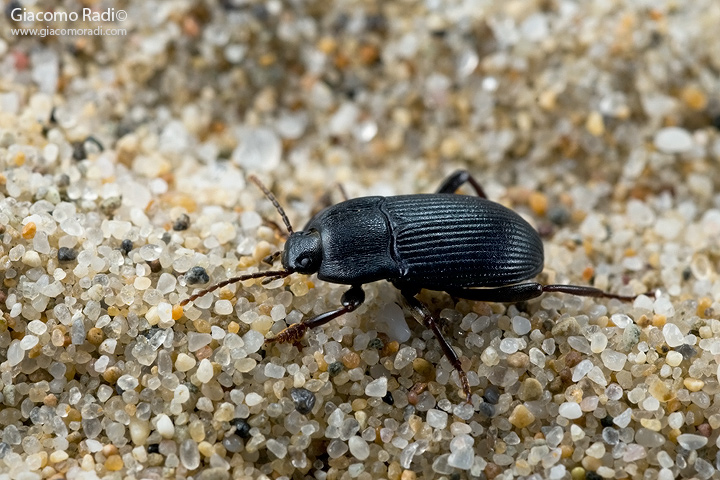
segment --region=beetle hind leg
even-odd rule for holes
[[[427,306],[415,298],[415,294],[408,290],[401,290],[402,294],[415,317],[422,322],[425,327],[432,331],[439,343],[442,349],[444,354],[454,369],[458,372],[461,384],[466,397],[466,401],[470,404],[471,396],[471,392],[469,382],[466,374],[462,368],[460,361],[456,353],[443,335],[436,321],[427,307]]]
[[[303,337],[307,330],[321,326],[344,314],[351,312],[361,305],[365,299],[365,294],[360,285],[353,286],[343,294],[341,302],[343,306],[341,308],[320,314],[308,320],[290,325],[275,336],[271,338],[266,338],[266,343],[280,343],[297,342]]]
[[[589,286],[555,284],[545,285],[533,282],[534,283],[527,283],[495,288],[461,288],[445,291],[452,296],[469,300],[504,303],[514,303],[532,299],[537,297],[547,292],[553,292],[564,293],[579,296],[616,299],[623,301],[633,301],[637,296],[624,296],[611,293]]]
[[[593,287],[576,285],[566,285],[552,284],[550,285],[543,285],[543,292],[557,292],[570,294],[578,296],[597,297],[604,298],[617,299],[623,301],[634,301],[637,296],[624,296],[611,293]]]

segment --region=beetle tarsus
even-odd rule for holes
[[[466,396],[466,403],[471,403],[471,392],[469,382],[467,376],[464,371],[460,370],[461,374],[460,375],[460,379],[462,384],[463,390]]]
[[[308,325],[305,323],[296,323],[287,327],[275,336],[271,338],[265,339],[266,343],[283,343],[296,342],[300,340],[304,335],[308,328]]]
[[[364,292],[360,284],[352,287],[344,293],[341,300],[343,307],[335,310],[323,313],[306,321],[293,324],[289,326],[273,337],[265,339],[269,343],[280,343],[297,342],[303,337],[307,330],[313,328],[321,326],[342,315],[353,311],[364,302],[365,298]]]

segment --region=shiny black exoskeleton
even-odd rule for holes
[[[352,286],[342,297],[342,307],[290,326],[268,341],[287,342],[299,340],[309,328],[320,326],[359,307],[365,300],[362,284],[387,279],[399,289],[416,318],[434,333],[445,355],[458,373],[466,398],[470,401],[470,387],[457,355],[444,337],[427,307],[415,298],[420,289],[443,291],[457,298],[497,302],[517,302],[534,298],[545,292],[562,292],[576,295],[631,300],[635,298],[611,294],[592,287],[572,285],[545,285],[528,281],[542,271],[544,259],[543,244],[536,230],[514,211],[487,199],[482,188],[467,171],[461,170],[447,178],[436,193],[385,197],[362,197],[345,201],[322,210],[309,221],[303,230],[294,232],[284,212],[272,194],[254,177],[250,177],[274,204],[290,233],[282,253],[283,270],[255,273],[230,279],[192,296],[181,305],[222,286],[250,278],[287,276],[293,273],[316,274],[320,280]],[[470,183],[478,196],[459,195],[454,193],[464,183]]]

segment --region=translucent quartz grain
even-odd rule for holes
[[[266,444],[268,450],[272,453],[278,458],[280,459],[284,458],[287,454],[287,446],[280,442],[274,439],[269,439]]]
[[[76,345],[81,345],[84,343],[86,336],[86,331],[85,326],[83,320],[81,316],[77,316],[73,320],[70,331],[70,335],[72,343]]]
[[[31,349],[39,343],[39,338],[35,335],[30,335],[26,334],[20,342],[20,348],[26,351]]]
[[[687,450],[697,450],[705,446],[708,442],[708,438],[704,436],[695,434],[682,434],[677,437],[678,444]]]
[[[285,375],[286,369],[285,367],[273,363],[269,363],[265,365],[264,374],[269,378],[273,378],[280,379]]]
[[[622,371],[625,364],[627,360],[627,355],[610,349],[605,349],[601,354],[601,358],[605,367],[613,371],[617,372]]]
[[[572,381],[577,382],[581,380],[584,376],[588,374],[593,367],[592,361],[587,359],[583,360],[574,367],[572,375]]]
[[[551,467],[548,476],[549,479],[560,479],[564,477],[566,473],[566,467],[563,465],[556,465]]]
[[[608,343],[607,337],[604,333],[600,332],[596,332],[591,336],[590,341],[590,346],[592,353],[600,353],[605,350]]]
[[[140,277],[136,277],[133,283],[133,287],[137,290],[144,290],[149,289],[152,283],[151,279],[149,277],[139,276]]]
[[[22,258],[22,262],[27,265],[31,267],[39,267],[41,264],[41,259],[37,251],[29,250],[25,252]]]
[[[398,352],[395,358],[393,366],[395,369],[399,370],[410,364],[417,356],[417,350],[412,347],[402,347]]]
[[[265,338],[262,333],[254,330],[250,330],[242,337],[244,342],[244,348],[248,353],[252,353],[257,352],[261,348],[265,341]]]
[[[481,354],[481,360],[486,366],[491,367],[497,365],[499,362],[499,356],[495,348],[491,347],[486,347]]]
[[[529,359],[531,363],[539,367],[544,367],[545,363],[545,359],[546,357],[544,353],[536,347],[532,347],[529,352]]]
[[[162,294],[167,294],[172,292],[175,288],[177,284],[177,280],[176,277],[164,271],[160,276],[157,282],[156,287]]]
[[[665,436],[658,432],[654,432],[645,428],[640,428],[636,431],[635,440],[638,444],[648,448],[654,448],[659,447],[665,444],[666,440]],[[615,434],[607,434],[610,436],[610,440],[615,441]],[[603,431],[603,438],[605,438],[605,434]],[[607,442],[608,444],[612,444],[611,442]]]
[[[570,336],[567,340],[569,346],[581,353],[589,355],[593,352],[592,351],[590,345],[588,341],[585,337],[581,336]]]
[[[694,467],[695,471],[699,474],[700,478],[707,479],[711,478],[714,473],[715,473],[715,469],[711,463],[707,461],[702,458],[698,458],[695,460]]]
[[[381,377],[377,379],[372,381],[366,386],[365,390],[365,394],[371,397],[384,397],[387,393],[388,381],[386,377]]]
[[[232,303],[228,300],[219,300],[215,302],[214,308],[214,312],[220,315],[230,315],[233,311],[233,307]]]
[[[517,335],[525,335],[529,333],[531,329],[531,324],[530,320],[524,317],[518,316],[513,317],[511,322],[513,330]]]
[[[616,428],[610,427],[605,427],[602,432],[602,437],[604,442],[609,445],[616,445],[619,440],[619,434]]]
[[[663,326],[662,331],[665,341],[669,347],[673,348],[682,345],[684,341],[684,336],[676,324],[668,323]]]
[[[516,338],[505,338],[501,340],[499,347],[502,352],[507,354],[511,354],[517,352],[521,346],[521,341]]]
[[[556,343],[554,339],[552,338],[548,338],[542,341],[542,349],[546,354],[550,355],[554,354],[556,347]]]
[[[582,417],[582,412],[581,408],[579,404],[575,402],[565,402],[558,407],[558,413],[562,416],[568,419],[576,419]]]
[[[280,304],[274,306],[271,310],[270,315],[273,320],[273,321],[277,321],[281,320],[285,317],[286,311],[284,305]]]
[[[232,153],[232,161],[247,170],[267,172],[275,169],[281,160],[282,152],[282,146],[279,138],[274,131],[268,128],[261,127],[259,128],[246,128],[239,132],[238,136],[240,140],[238,147]]]
[[[570,429],[571,439],[574,441],[578,441],[583,439],[586,435],[584,430],[576,424],[571,424]]]
[[[343,440],[348,440],[359,431],[360,427],[359,422],[354,418],[346,418],[343,422],[339,429],[340,439]]]
[[[327,452],[329,457],[335,459],[333,458],[338,458],[345,454],[349,449],[347,443],[334,438],[329,444],[327,448]]]
[[[188,342],[187,347],[189,352],[195,352],[199,350],[209,344],[212,340],[211,334],[206,333],[188,332],[187,336]]]
[[[671,351],[667,353],[666,358],[666,363],[671,366],[674,367],[678,366],[683,361],[683,357],[682,354],[676,351]]]
[[[144,444],[150,432],[150,427],[148,421],[142,421],[136,418],[130,420],[128,428],[132,442],[138,445]]]
[[[186,372],[191,369],[197,364],[197,360],[189,355],[185,353],[179,353],[175,361],[175,367],[181,372]]]
[[[216,238],[220,245],[222,245],[234,239],[237,235],[237,231],[234,225],[228,222],[219,222],[213,224],[210,230],[212,234]]]
[[[474,413],[474,409],[472,405],[463,401],[462,403],[458,404],[453,407],[453,414],[459,418],[467,421],[472,417]]]
[[[352,436],[348,441],[349,450],[352,455],[357,459],[363,461],[369,457],[370,451],[369,447],[366,441],[362,438],[358,436]]]
[[[428,425],[434,428],[442,429],[446,427],[448,419],[448,414],[443,411],[435,409],[431,409],[427,411],[426,416]]]
[[[158,327],[163,328],[167,328],[171,327],[174,323],[172,316],[172,310],[173,306],[167,302],[163,302],[159,301],[160,297],[158,297],[158,304],[157,302],[156,310],[158,318]],[[149,305],[154,303],[146,299],[145,300]],[[157,289],[152,291],[157,292]],[[150,293],[150,290],[146,291]]]
[[[694,142],[689,132],[685,129],[678,127],[668,127],[658,130],[654,137],[654,145],[661,151],[668,153],[681,153],[689,151],[693,148]]]
[[[618,327],[622,329],[626,328],[629,325],[633,322],[629,316],[625,314],[618,313],[611,316],[611,321]]]
[[[193,470],[199,467],[201,458],[198,448],[197,443],[191,439],[185,439],[180,445],[178,450],[179,454],[179,459],[183,466],[189,470]]]
[[[450,449],[451,453],[447,460],[448,465],[463,470],[468,470],[472,465],[475,455],[473,447],[474,441],[470,435],[463,434],[453,438],[450,443]]]
[[[196,373],[197,379],[202,383],[207,383],[212,379],[213,375],[213,368],[211,362],[206,358],[201,360],[198,366]]]
[[[628,426],[631,420],[632,410],[630,407],[620,414],[613,419],[613,423],[619,427],[624,428]]]
[[[142,259],[146,261],[152,261],[157,260],[162,252],[162,247],[158,245],[152,244],[146,244],[139,248],[139,253]]]
[[[588,378],[599,385],[603,386],[607,385],[607,380],[602,370],[597,366],[593,366],[587,374],[587,378]]]
[[[387,334],[391,339],[402,343],[408,341],[411,336],[411,332],[405,319],[405,314],[402,308],[395,303],[388,303],[381,308],[377,315],[378,315],[376,322],[379,330]]]
[[[424,449],[420,442],[414,442],[407,445],[402,451],[399,458],[400,465],[404,468],[410,468],[411,463],[414,456],[419,452]]]

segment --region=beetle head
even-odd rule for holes
[[[283,266],[286,270],[305,274],[311,274],[317,272],[320,268],[322,260],[322,243],[319,231],[313,229],[306,231],[292,232],[286,242],[282,257],[282,262]]]

